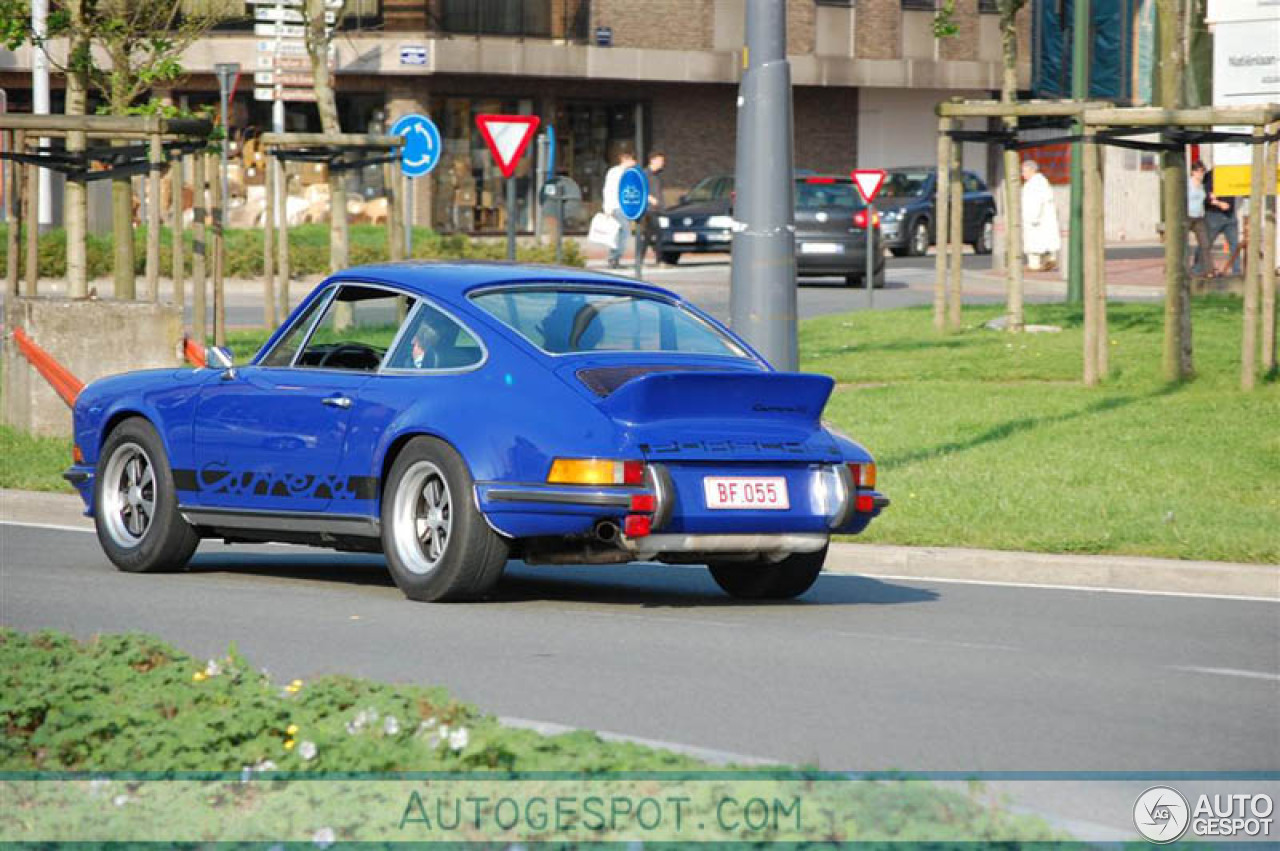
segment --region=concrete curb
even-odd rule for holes
[[[830,549],[825,570],[832,574],[1039,586],[1046,587],[1212,596],[1244,597],[1280,601],[1280,566],[1119,556],[1065,555],[954,548],[894,546],[835,542]],[[15,490],[0,490],[0,522],[93,530],[92,520],[84,516],[79,496]]]
[[[1142,592],[1170,593],[1203,596],[1233,596],[1280,600],[1280,566],[1119,556],[1067,555],[952,548],[890,546],[836,542],[832,545],[825,568],[832,573],[878,576]]]

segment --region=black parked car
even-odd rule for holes
[[[874,202],[881,213],[885,241],[896,256],[922,256],[935,241],[936,229],[935,203],[936,199],[936,169],[927,167],[914,168],[897,168],[889,170],[882,188]],[[963,240],[972,245],[978,254],[989,254],[992,250],[996,206],[994,198],[982,180],[970,172],[962,172],[964,199]]]
[[[730,250],[734,223],[732,213],[734,178],[731,174],[704,178],[680,199],[677,205],[663,212],[658,218],[659,233],[656,249],[662,262],[675,265],[684,253],[726,252]]]
[[[798,276],[843,276],[847,284],[865,286],[867,247],[867,227],[873,228],[872,247],[874,261],[873,282],[876,288],[884,287],[884,244],[879,215],[868,210],[851,178],[812,175],[795,179],[795,253]]]

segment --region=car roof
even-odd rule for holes
[[[634,279],[577,268],[537,264],[522,264],[499,261],[467,260],[409,260],[352,267],[329,278],[335,280],[380,282],[398,286],[421,295],[429,295],[451,299],[462,299],[470,290],[493,285],[548,282],[604,285],[660,294],[678,301],[684,301],[678,295],[662,288],[638,282]]]

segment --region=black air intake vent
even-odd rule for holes
[[[576,374],[586,387],[600,397],[607,397],[628,382],[645,374],[664,372],[683,372],[694,371],[699,372],[724,371],[713,367],[701,366],[663,365],[632,365],[615,367],[602,367],[579,370]]]

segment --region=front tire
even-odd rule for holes
[[[931,243],[929,231],[929,224],[925,219],[915,220],[910,229],[906,253],[910,256],[922,256],[926,254]]]
[[[408,599],[427,603],[473,599],[486,595],[500,579],[508,556],[508,543],[489,527],[472,500],[474,482],[459,453],[441,440],[424,436],[411,439],[396,458],[383,489],[381,517],[383,548],[393,580]]]
[[[752,600],[791,599],[808,591],[819,577],[828,549],[825,545],[821,550],[808,553],[795,553],[776,563],[761,563],[721,562],[708,564],[712,577],[722,590],[735,598]]]
[[[143,418],[129,418],[114,428],[103,445],[95,472],[94,518],[98,539],[109,560],[121,571],[135,573],[171,572],[184,569],[199,543],[199,537],[178,511],[175,486],[167,454],[156,430]]]

